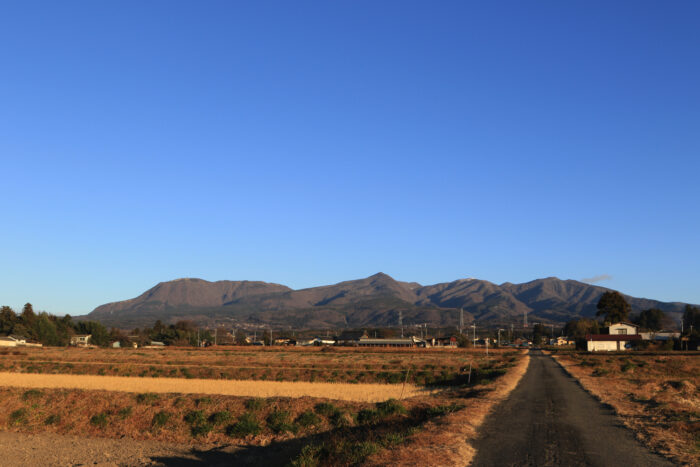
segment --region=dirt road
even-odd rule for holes
[[[150,441],[138,441],[131,439],[105,439],[58,435],[49,433],[31,434],[0,431],[0,465],[65,466],[99,466],[104,467],[131,466],[172,466],[176,467],[195,466],[230,466],[229,460],[237,448],[233,446],[217,449],[210,448],[203,451],[190,447]]]
[[[529,369],[508,399],[498,406],[479,431],[479,438],[475,444],[477,453],[472,466],[608,466],[612,465],[657,466],[674,465],[663,458],[650,452],[636,440],[633,433],[622,425],[611,409],[607,408],[582,389],[574,378],[570,377],[552,358],[537,351],[532,351]]]

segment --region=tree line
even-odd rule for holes
[[[602,329],[608,324],[619,322],[631,322],[639,326],[642,330],[651,331],[659,331],[668,327],[675,327],[670,318],[661,310],[657,308],[652,308],[641,311],[638,316],[630,319],[631,307],[620,293],[616,291],[610,291],[604,293],[598,302],[596,316],[604,318],[602,323],[597,319],[582,318],[573,320],[567,323],[564,329],[566,335],[575,338],[583,338],[588,334],[600,334]],[[700,307],[686,305],[682,319],[683,335],[696,339],[700,338]]]
[[[157,321],[153,326],[128,332],[115,328],[108,329],[97,321],[74,321],[69,315],[58,317],[45,312],[35,312],[31,303],[27,303],[18,314],[9,306],[0,306],[0,336],[7,336],[12,335],[26,339],[31,342],[37,342],[47,346],[66,346],[70,344],[71,336],[91,334],[90,344],[105,347],[116,341],[120,342],[120,346],[130,346],[133,342],[141,346],[154,341],[162,342],[167,345],[189,345],[196,346],[203,342],[214,342],[215,338],[210,331],[197,328],[192,322],[182,321],[169,325],[164,325],[161,321]]]

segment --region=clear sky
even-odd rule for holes
[[[0,16],[0,301],[18,309],[26,301],[55,314],[85,314],[102,303],[134,297],[159,282],[182,277],[272,281],[300,288],[365,277],[381,270],[397,279],[431,284],[470,276],[497,282],[521,282],[548,276],[577,279],[611,276],[597,283],[637,296],[700,303],[700,3],[693,1],[439,2],[379,1],[181,2],[167,1],[5,1]]]

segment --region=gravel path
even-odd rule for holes
[[[527,372],[509,398],[496,409],[479,431],[479,438],[475,444],[477,453],[472,466],[601,466],[620,465],[640,467],[649,466],[669,466],[673,464],[650,451],[636,440],[633,433],[623,426],[612,410],[604,406],[581,388],[575,379],[570,376],[550,357],[533,350]]]

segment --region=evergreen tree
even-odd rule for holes
[[[630,306],[619,292],[615,291],[604,292],[597,305],[597,311],[596,316],[605,316],[605,322],[613,323],[626,321],[631,310]]]

